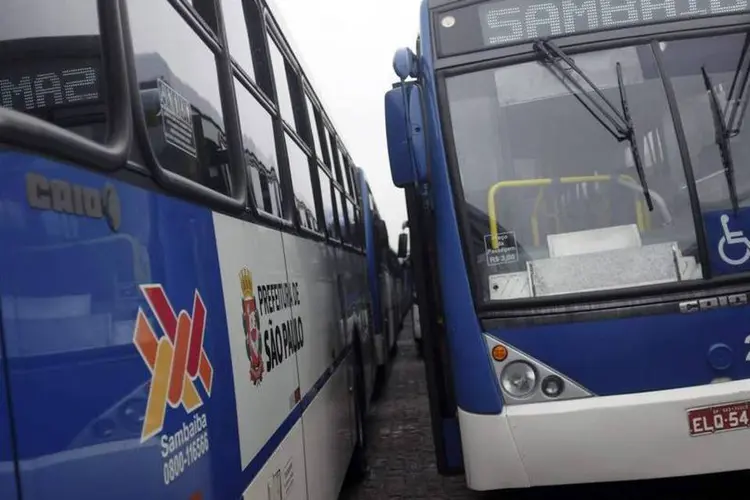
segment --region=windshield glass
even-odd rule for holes
[[[667,42],[660,43],[665,72],[674,89],[684,128],[702,210],[706,211],[731,208],[730,197],[721,157],[717,144],[709,99],[701,69],[704,66],[723,112],[732,109],[727,100],[738,65],[747,34],[742,34]],[[734,133],[729,142],[734,165],[735,184],[740,206],[750,206],[750,170],[747,165],[747,160],[750,156],[750,134],[747,123],[739,124],[739,131]]]
[[[648,209],[628,140],[618,141],[581,103],[571,91],[569,81],[563,83],[544,63],[536,61],[455,76],[447,79],[447,93],[456,154],[468,217],[468,248],[483,299],[497,301],[658,284],[702,278],[703,274],[697,259],[695,226],[673,122],[651,45],[646,45],[572,55],[575,64],[618,110],[622,111],[616,64],[621,64],[624,88],[649,191],[653,200],[653,212]],[[578,75],[568,72],[585,90],[591,90]],[[702,119],[711,131],[711,114]],[[687,70],[697,77],[700,67]],[[596,100],[594,91],[586,93]]]

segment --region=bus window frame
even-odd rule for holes
[[[102,76],[107,83],[105,100],[108,117],[106,124],[108,131],[104,144],[94,141],[46,121],[21,112],[0,107],[0,134],[5,144],[48,154],[93,168],[106,171],[115,171],[126,165],[130,151],[132,136],[131,88],[124,76],[128,70],[128,44],[129,38],[125,37],[123,21],[127,19],[123,0],[98,0],[97,5],[101,46]]]
[[[288,187],[287,202],[289,206],[284,209],[291,211],[287,214],[296,228],[317,238],[325,237],[324,226],[321,222],[323,213],[318,204],[319,192],[319,183],[314,182],[317,177],[317,158],[314,146],[310,147],[305,136],[311,132],[311,124],[307,109],[306,99],[310,99],[314,108],[317,100],[311,98],[313,93],[308,91],[309,85],[292,51],[280,30],[270,22],[270,14],[267,9],[264,13],[264,23],[267,31],[266,38],[270,38],[279,50],[285,62],[287,89],[291,103],[294,123],[289,123],[281,114],[278,98],[278,88],[273,69],[270,51],[266,50],[266,57],[268,72],[273,91],[273,97],[276,108],[275,122],[280,123],[281,133],[275,133],[280,167],[287,177]],[[296,208],[293,182],[288,152],[284,138],[284,134],[288,134],[307,157],[310,182],[313,190],[314,209],[318,220],[318,227],[316,231],[303,227]],[[282,190],[286,188],[282,181]]]
[[[198,22],[210,33],[214,34],[217,41],[220,41],[220,36],[219,32],[225,24],[219,21],[219,11],[220,7],[218,4],[217,0],[204,0],[212,5],[214,10],[214,18],[217,24],[216,30],[211,26],[208,20],[203,17],[198,9],[193,4],[193,0],[176,0],[182,3],[186,9],[190,11],[195,17]]]
[[[318,219],[318,227],[315,233],[325,238],[326,236],[325,213],[322,202],[322,194],[320,191],[320,184],[318,166],[322,162],[322,158],[319,157],[317,147],[323,153],[322,145],[319,140],[319,124],[320,109],[316,101],[313,97],[312,87],[306,79],[302,78],[302,83],[300,89],[303,110],[301,110],[304,127],[304,135],[309,136],[305,141],[310,151],[310,155],[308,155],[310,174],[310,180],[312,185],[315,208]],[[312,109],[312,116],[309,114]],[[315,137],[318,137],[317,142]]]
[[[215,34],[200,22],[197,15],[180,0],[168,0],[168,4],[172,6],[186,24],[214,55],[223,117],[228,146],[230,178],[232,193],[226,195],[168,170],[161,165],[150,142],[146,125],[144,108],[141,99],[133,99],[133,122],[135,135],[144,163],[154,175],[156,182],[168,190],[203,203],[219,207],[234,213],[246,212],[248,200],[248,179],[244,167],[244,160],[239,133],[239,114],[234,93],[231,61],[227,50],[224,22],[220,8],[216,13],[221,33]],[[130,91],[134,97],[139,95],[138,77],[136,72],[131,31],[125,3],[121,0],[124,6],[123,27],[126,44]]]
[[[296,145],[306,157],[308,168],[308,173],[313,193],[314,209],[315,209],[318,225],[318,230],[312,230],[304,227],[299,219],[299,214],[297,213],[296,204],[294,210],[297,227],[302,230],[321,236],[320,229],[320,214],[318,211],[317,201],[315,193],[315,185],[313,181],[312,170],[312,165],[318,163],[314,153],[303,139],[290,127],[288,123],[283,122],[284,132]],[[287,158],[288,168],[291,175],[291,163],[289,160],[288,148],[286,147],[286,143],[284,140],[284,147]],[[293,179],[290,180],[293,186]]]
[[[338,223],[338,211],[337,204],[335,203],[334,192],[334,184],[335,182],[328,166],[319,161],[319,168],[323,170],[329,181],[329,192],[331,196],[330,202],[333,210],[334,227],[338,229],[338,235],[334,234],[331,234],[324,222],[325,227],[325,232],[328,241],[332,243],[336,246],[343,244],[343,240]],[[322,190],[320,190],[320,181],[317,188],[320,192],[321,202],[322,204]],[[323,210],[324,221],[325,221],[325,210]],[[318,175],[319,179],[320,175]]]
[[[646,304],[662,304],[698,296],[709,295],[721,287],[730,287],[727,292],[743,291],[750,272],[671,283],[543,297],[512,299],[492,302],[483,300],[474,271],[475,267],[469,258],[469,245],[468,215],[458,165],[457,153],[452,134],[452,124],[448,107],[446,80],[452,76],[539,60],[529,43],[498,50],[493,55],[477,62],[439,69],[434,66],[432,74],[437,92],[436,98],[440,130],[454,208],[457,216],[461,250],[475,308],[481,319],[494,318],[512,318],[570,313],[580,309],[623,307]],[[692,29],[680,29],[667,25],[649,25],[645,33],[634,36],[613,36],[614,31],[632,32],[634,28],[599,32],[580,36],[562,37],[555,42],[570,55],[644,44],[652,45],[665,41],[707,37],[746,32],[750,29],[750,21],[728,23],[724,15],[724,25],[717,28],[704,20],[679,21],[680,26],[686,22],[692,25]],[[687,144],[679,111],[672,116],[678,143]],[[668,78],[664,79],[664,88],[667,102],[675,102],[675,95]],[[689,154],[684,168],[693,172]],[[691,199],[691,211],[701,205]],[[661,72],[660,58],[657,53],[657,64]],[[588,41],[584,43],[579,40],[584,36]],[[696,234],[701,230],[696,226]]]

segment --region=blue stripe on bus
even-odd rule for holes
[[[247,467],[242,471],[243,492],[254,480],[273,454],[288,435],[318,394],[352,351],[351,343],[338,355],[333,364],[329,366],[295,407],[291,411],[268,440],[260,449]]]

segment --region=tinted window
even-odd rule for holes
[[[221,109],[220,95],[214,54],[198,37],[166,0],[129,0],[129,9],[137,75],[151,143],[159,162],[165,168],[218,191],[229,193],[228,161],[226,151],[225,126]]]
[[[344,165],[343,165],[345,180],[345,184],[347,193],[354,197],[354,193],[351,174],[351,161],[346,155],[344,158]]]
[[[356,233],[355,236],[356,244],[359,248],[363,248],[364,246],[363,229],[361,216],[361,212],[359,209],[355,209],[355,229]]]
[[[295,142],[285,133],[290,168],[295,195],[295,204],[300,220],[301,225],[307,229],[314,230],[318,229],[313,192],[310,176],[309,162],[308,158]]]
[[[311,145],[314,149],[318,158],[323,158],[317,125],[317,119],[315,113],[315,109],[309,97],[305,96],[307,106],[313,144]]]
[[[339,167],[337,170],[337,175],[339,182],[343,188],[344,192],[348,192],[348,187],[346,178],[345,173],[346,165],[344,161],[345,154],[342,151],[340,146],[339,148],[338,158],[339,162]]]
[[[286,62],[281,52],[275,42],[269,37],[268,42],[271,58],[279,107],[282,118],[291,125],[294,125],[294,119],[293,108],[289,90],[289,86],[286,71]]]
[[[102,50],[100,42],[96,0],[79,0],[65,3],[53,0],[4,0],[0,17],[0,105],[35,116],[99,142],[105,141],[107,115],[102,81]]]
[[[334,152],[332,148],[332,144],[331,140],[330,133],[326,127],[324,127],[324,136],[325,146],[327,149],[327,154],[325,158],[324,157],[324,162],[328,165],[331,170],[333,170],[333,164],[332,159],[334,155]]]
[[[224,20],[229,51],[232,57],[237,63],[251,78],[255,78],[252,56],[242,0],[221,0]]]
[[[338,238],[339,234],[335,222],[335,217],[333,205],[333,201],[331,187],[331,181],[329,176],[323,169],[319,169],[319,174],[321,189],[321,194],[326,228],[329,235],[334,238]]]
[[[342,198],[343,200],[343,195],[338,189],[334,189],[335,200],[338,218],[339,226],[341,233],[341,237],[343,241],[349,241],[349,235],[346,224],[346,218]]]
[[[343,157],[344,162],[342,166],[345,185],[345,190],[349,195],[353,195],[351,180],[350,171],[350,161],[347,155]]]
[[[723,210],[732,208],[731,197],[721,152],[716,143],[716,127],[703,73],[705,71],[716,94],[720,109],[725,112],[725,120],[731,132],[730,150],[734,166],[734,186],[740,206],[750,206],[750,174],[745,166],[750,155],[750,121],[743,118],[742,103],[735,109],[742,80],[738,79],[734,94],[730,95],[734,79],[742,74],[739,69],[748,34],[747,33],[660,43],[665,72],[670,78],[680,110],[700,202],[703,211]],[[673,137],[667,138],[657,129],[651,132],[651,143],[655,145],[654,149],[662,156],[674,148]],[[680,190],[683,197],[687,197],[687,189],[682,186]],[[735,120],[731,120],[734,111]]]
[[[351,202],[347,201],[346,203],[347,207],[347,216],[349,223],[349,242],[354,245],[358,244],[357,238],[356,223],[355,219],[354,206]]]
[[[241,125],[241,129],[245,160],[256,203],[258,209],[282,218],[282,200],[272,118],[270,114],[263,108],[241,83],[235,80],[235,90]]]

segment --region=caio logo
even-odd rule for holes
[[[204,405],[194,383],[199,380],[210,398],[213,378],[213,368],[203,347],[207,312],[203,301],[198,290],[194,292],[192,316],[185,309],[176,314],[162,286],[157,284],[149,284],[140,287],[159,324],[162,335],[158,337],[142,309],[139,309],[132,340],[152,375],[146,411],[142,429],[141,443],[162,431],[168,404],[172,409],[182,405],[188,415]]]
[[[108,182],[101,190],[57,179],[49,179],[38,173],[31,172],[26,175],[26,194],[29,205],[36,209],[86,217],[94,219],[105,219],[112,231],[118,231],[121,223],[121,206],[117,191],[113,185]]]

